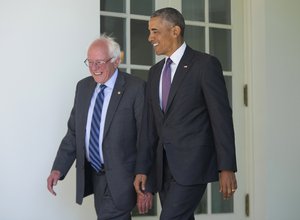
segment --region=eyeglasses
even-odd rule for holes
[[[95,64],[97,68],[98,68],[103,65],[109,62],[113,57],[112,57],[107,60],[106,61],[102,60],[91,61],[87,59],[84,61],[85,65],[88,67],[93,67]]]

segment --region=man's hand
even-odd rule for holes
[[[237,183],[236,179],[235,174],[233,171],[223,170],[220,173],[219,183],[220,185],[220,192],[224,194],[223,195],[224,199],[228,199],[233,195],[237,188]]]
[[[152,193],[148,192],[146,192],[141,195],[142,194],[137,194],[137,206],[139,213],[140,214],[144,214],[148,213],[149,209],[153,208],[152,207],[153,201],[153,197]]]
[[[137,174],[135,178],[134,183],[135,190],[138,196],[144,196],[144,193],[146,189],[147,176],[143,174]]]
[[[56,192],[53,190],[53,186],[57,185],[57,183],[61,175],[60,171],[56,170],[53,170],[50,174],[48,178],[47,179],[47,187],[50,193],[51,193],[56,196]]]

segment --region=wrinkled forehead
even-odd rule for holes
[[[90,56],[95,56],[100,57],[97,59],[104,59],[108,57],[109,57],[109,51],[108,47],[106,43],[102,41],[96,41],[92,43],[89,48],[87,53],[89,57]]]

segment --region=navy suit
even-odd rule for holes
[[[173,79],[165,113],[161,110],[159,98],[159,83],[162,70],[164,63],[164,59],[150,69],[146,90],[146,99],[142,125],[142,131],[136,171],[136,173],[149,174],[152,169],[156,170],[157,176],[157,190],[161,192],[163,184],[163,169],[164,163],[163,155],[165,155],[172,176],[177,183],[184,186],[189,186],[197,184],[206,184],[210,182],[218,180],[218,175],[220,170],[229,170],[236,171],[236,160],[234,134],[232,118],[232,111],[230,107],[226,88],[221,66],[218,60],[214,57],[207,54],[198,52],[187,46],[178,66]]]

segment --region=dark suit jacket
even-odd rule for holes
[[[134,206],[136,202],[136,196],[133,185],[135,163],[136,165],[137,138],[140,128],[144,98],[145,83],[141,80],[126,73],[119,72],[112,94],[108,108],[105,123],[103,139],[103,152],[107,182],[114,201],[118,208],[124,210],[131,210]],[[93,191],[90,166],[86,163],[85,144],[85,131],[89,106],[96,84],[92,77],[87,77],[77,83],[76,94],[74,104],[68,123],[68,131],[62,141],[53,165],[52,170],[59,170],[62,174],[62,180],[76,159],[76,202],[81,204],[84,197],[94,192]]]
[[[156,161],[158,190],[160,190],[162,166],[162,150],[164,147],[168,162],[169,168],[175,179],[179,184],[185,185],[189,185],[206,183],[218,180],[218,172],[221,170],[229,170],[236,171],[236,163],[234,133],[232,118],[232,111],[229,105],[228,97],[224,79],[220,63],[215,57],[192,50],[188,45],[179,64],[172,82],[167,105],[166,112],[162,112],[159,100],[159,84],[161,72],[164,64],[164,59],[150,69],[146,92],[146,99],[142,125],[143,126],[137,163],[136,173],[141,173],[148,174],[153,167],[152,160]]]

